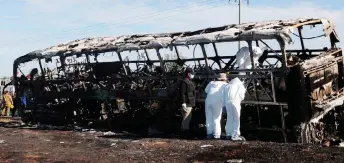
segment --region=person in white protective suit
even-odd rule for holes
[[[211,81],[207,86],[205,89],[205,93],[207,94],[205,102],[205,109],[206,121],[207,137],[208,139],[212,138],[219,139],[221,135],[221,122],[220,124],[222,113],[223,103],[222,96],[223,92],[223,88],[227,83],[227,77],[225,73],[220,73],[218,78],[217,81]]]
[[[238,66],[238,69],[250,69],[252,68],[252,64],[250,54],[249,47],[242,47],[236,54],[236,66]],[[262,55],[265,48],[263,49],[260,48],[256,46],[252,46],[253,52],[253,60],[256,67],[259,63],[258,64],[258,60]],[[238,73],[241,75],[245,75],[245,73],[243,72]]]
[[[224,103],[223,104],[226,108],[227,113],[226,132],[226,138],[230,140],[238,141],[242,141],[245,140],[240,134],[240,123],[241,107],[241,103],[243,99],[244,101],[246,90],[246,89],[243,82],[238,79],[239,78],[233,78],[229,83],[224,86],[223,91],[223,99]]]

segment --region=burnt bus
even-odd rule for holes
[[[333,136],[341,133],[343,90],[343,61],[342,50],[336,45],[339,41],[332,22],[326,19],[315,19],[280,20],[227,25],[202,29],[194,31],[186,31],[171,33],[149,34],[141,34],[113,37],[85,38],[54,46],[41,50],[34,51],[16,59],[13,66],[14,83],[17,95],[27,99],[26,105],[15,103],[21,108],[22,118],[25,122],[61,125],[77,123],[78,125],[102,121],[112,128],[142,130],[142,132],[155,129],[165,133],[177,133],[181,122],[180,111],[177,96],[173,95],[176,90],[176,83],[182,76],[184,67],[192,67],[196,73],[194,81],[197,86],[197,106],[193,111],[192,125],[195,132],[205,135],[204,128],[205,119],[204,110],[204,89],[210,80],[216,78],[218,72],[226,72],[229,79],[237,77],[244,81],[247,91],[245,99],[242,103],[241,130],[244,136],[258,137],[259,133],[272,133],[280,136],[280,140],[307,143],[316,143]],[[236,48],[228,48],[239,42],[246,45],[250,51],[252,69],[238,69],[235,54]],[[311,49],[306,47],[305,41],[320,38],[329,39],[329,47]],[[303,37],[305,27],[320,27],[321,34],[314,37]],[[266,47],[256,63],[253,58],[253,46]],[[31,62],[33,66],[28,70],[31,78],[16,74],[23,71],[23,65]],[[300,48],[292,49],[290,45],[297,40]],[[185,53],[185,47],[190,48],[191,53]],[[227,48],[226,50],[219,50],[220,46]],[[105,59],[99,59],[105,56],[110,56]]]

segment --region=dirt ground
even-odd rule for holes
[[[52,162],[56,163],[71,162],[95,162],[99,163],[116,162],[128,162],[132,163],[139,162],[240,162],[343,162],[344,158],[344,148],[336,147],[323,147],[315,145],[302,145],[254,141],[240,142],[232,142],[224,140],[186,140],[174,138],[140,138],[128,133],[103,132],[99,131],[82,129],[76,130],[63,130],[63,128],[53,129],[31,127],[31,128],[20,126],[20,123],[14,122],[2,122],[0,129],[0,162],[41,162],[47,163]]]

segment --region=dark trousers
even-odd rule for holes
[[[19,115],[16,115],[17,109],[18,108],[12,108],[11,111],[11,116],[14,117]]]

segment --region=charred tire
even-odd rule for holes
[[[301,123],[300,125],[294,126],[294,134],[297,143],[310,144],[310,143],[314,144],[318,144],[322,142],[323,138],[323,131],[322,127],[318,128],[317,124],[315,124],[307,122],[308,123]]]

